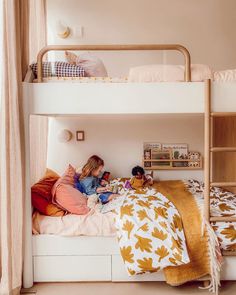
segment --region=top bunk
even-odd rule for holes
[[[212,104],[211,108],[213,112],[236,112],[236,100],[234,97],[236,94],[236,73],[233,69],[230,73],[219,72],[214,75],[202,67],[203,72],[191,64],[191,58],[188,50],[181,45],[159,45],[155,44],[153,45],[61,45],[44,47],[38,54],[36,68],[37,80],[33,71],[30,67],[23,82],[23,90],[24,110],[29,114],[53,116],[62,115],[103,114],[163,114],[204,113],[206,95],[211,95],[211,100]],[[75,76],[69,77],[43,77],[43,58],[46,53],[53,50],[58,51],[74,50],[85,51],[120,51],[161,50],[172,50],[180,52],[184,58],[184,66],[166,66],[154,65],[151,69],[146,67],[138,67],[133,69],[130,73],[129,77],[121,78],[99,77],[79,77]],[[163,71],[165,75],[164,79],[158,79],[163,76]],[[83,73],[84,70],[78,69]]]

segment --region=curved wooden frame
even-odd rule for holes
[[[42,71],[42,61],[43,57],[47,52],[52,51],[77,50],[100,51],[124,51],[141,50],[139,51],[146,50],[173,50],[178,51],[183,54],[185,61],[185,82],[191,82],[191,59],[189,51],[185,47],[181,45],[175,44],[150,44],[146,45],[50,45],[45,47],[40,50],[37,57],[37,61],[38,77],[37,82],[39,83],[43,82]]]

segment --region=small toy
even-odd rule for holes
[[[106,171],[105,171],[102,176],[100,180],[100,185],[106,187],[104,186],[108,185],[110,176],[110,172]]]
[[[189,161],[188,164],[189,167],[200,167],[200,161],[199,163],[200,157],[200,153],[198,152],[189,152],[188,155],[188,159],[192,160],[193,161]]]
[[[124,186],[125,189],[132,189],[132,188],[131,184],[129,180],[126,180]]]
[[[114,186],[110,185],[110,177],[111,173],[107,171],[105,171],[102,176],[100,180],[100,185],[107,188],[107,192],[111,192],[115,194],[119,193],[118,192],[118,186],[116,185]]]
[[[106,171],[103,173],[101,180],[102,179],[108,181],[109,181],[110,176],[110,172]]]
[[[145,150],[144,153],[144,159],[146,160],[150,160],[151,158],[151,150],[149,149],[147,150]]]

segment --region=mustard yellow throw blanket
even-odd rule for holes
[[[170,200],[175,206],[181,215],[187,246],[190,262],[182,265],[173,267],[172,266],[164,268],[164,273],[166,278],[166,282],[172,285],[179,285],[189,281],[198,279],[206,275],[211,275],[211,291],[216,292],[218,291],[219,277],[218,272],[220,266],[217,257],[215,249],[217,246],[217,242],[211,229],[204,221],[202,217],[201,210],[195,198],[188,190],[182,181],[162,181],[154,183],[154,188]],[[202,226],[206,225],[205,228]]]

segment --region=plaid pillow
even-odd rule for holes
[[[83,77],[85,76],[85,72],[83,68],[79,66],[68,64],[70,63],[57,61],[55,62],[43,62],[43,77],[55,77],[53,76],[60,77]],[[37,78],[37,63],[34,63],[30,65],[30,66],[36,78]]]

